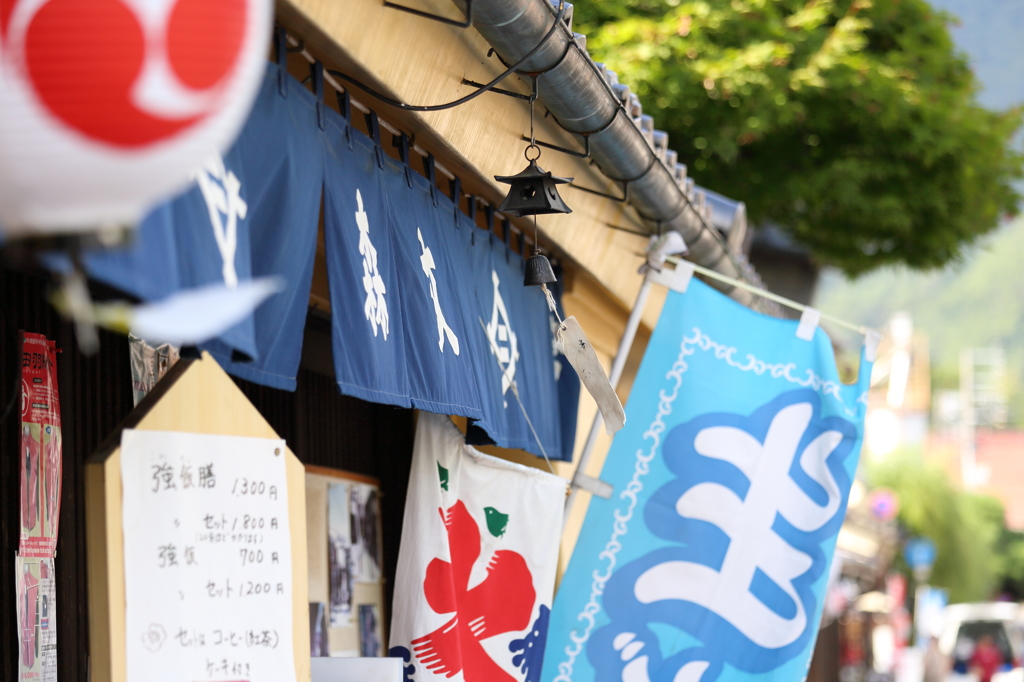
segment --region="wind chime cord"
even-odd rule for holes
[[[444,110],[465,104],[495,87],[506,78],[514,73],[543,47],[559,27],[565,12],[565,0],[559,0],[559,6],[551,27],[537,45],[528,52],[519,60],[502,73],[479,89],[461,98],[447,103],[432,105],[410,105],[385,95],[377,91],[353,77],[338,71],[330,70],[329,73],[350,83],[380,101],[400,109],[408,111],[430,112]]]
[[[536,148],[535,129],[535,102],[537,98],[539,90],[538,83],[538,79],[534,77],[533,88],[533,93],[530,100],[530,145]]]
[[[545,295],[549,309],[555,316],[559,323],[560,326],[564,323],[558,312],[557,307],[551,292],[547,287],[546,283],[542,283],[541,287]]]

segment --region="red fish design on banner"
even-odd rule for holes
[[[480,556],[481,535],[476,523],[463,502],[459,501],[442,516],[447,531],[451,562],[436,558],[428,565],[423,586],[425,598],[432,609],[439,614],[454,614],[448,622],[425,636],[412,640],[413,650],[421,662],[433,672],[450,676],[462,671],[466,680],[491,680],[495,682],[506,682],[514,679],[490,658],[479,641],[497,635],[524,630],[529,624],[536,595],[530,570],[521,554],[510,550],[497,550],[487,565],[487,577],[470,590],[469,583],[472,571]],[[488,522],[499,512],[493,511],[487,515]]]
[[[63,232],[91,229],[102,223],[134,224],[150,204],[184,185],[205,159],[227,148],[241,127],[257,91],[265,61],[272,7],[269,0],[8,0],[0,3],[0,194],[0,223],[12,236],[32,231]]]
[[[420,412],[397,571],[390,654],[406,659],[405,677],[416,682],[438,682],[461,674],[463,682],[534,682],[539,678],[555,577],[566,481],[556,476],[484,455],[463,443],[463,437],[447,417]]]

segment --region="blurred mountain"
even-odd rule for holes
[[[979,101],[988,108],[1000,110],[1024,103],[1024,51],[1021,31],[1024,26],[1024,3],[1020,0],[929,0],[933,7],[947,12],[957,18],[950,33],[958,47],[968,55],[971,66],[984,87],[979,94]]]
[[[892,314],[899,311],[910,312],[916,329],[927,332],[930,340],[934,388],[956,388],[958,380],[958,356],[962,348],[998,346],[1005,350],[1010,378],[1010,422],[1024,427],[1024,262],[1024,217],[1020,217],[984,240],[960,264],[938,272],[922,273],[903,268],[883,270],[852,281],[833,271],[823,273],[814,300],[815,307],[844,319],[882,329]]]

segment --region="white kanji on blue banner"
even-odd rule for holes
[[[552,613],[542,679],[546,682],[699,682],[731,681],[797,682],[805,677],[818,626],[829,569],[859,455],[871,364],[862,360],[856,385],[840,383],[829,338],[819,329],[809,341],[796,337],[797,322],[766,317],[739,305],[695,280],[685,294],[670,292],[628,401],[626,427],[616,436],[601,476],[617,489],[611,500],[593,499]]]

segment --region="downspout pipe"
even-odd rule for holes
[[[589,136],[591,156],[604,175],[617,182],[628,182],[628,199],[654,231],[675,230],[682,235],[689,249],[688,257],[698,263],[734,278],[744,279],[746,275],[727,251],[722,239],[704,226],[688,201],[676,179],[675,170],[669,167],[630,117],[623,103],[581,44],[582,37],[573,35],[570,18],[524,66],[520,73],[526,77],[539,77],[539,98],[564,129],[571,133]],[[515,63],[537,45],[551,27],[555,13],[547,0],[472,0],[474,26],[506,63]],[[739,302],[749,306],[753,298],[751,293],[725,285],[716,285]],[[461,0],[453,0],[463,9]]]

